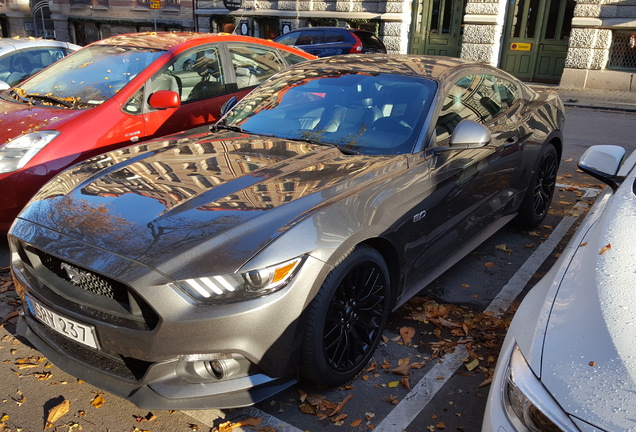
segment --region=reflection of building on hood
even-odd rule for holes
[[[218,140],[203,138],[183,143],[168,150],[162,161],[139,160],[88,185],[83,190],[84,194],[105,197],[116,197],[131,193],[152,198],[166,207],[171,208],[221,184],[261,169],[266,169],[259,176],[263,182],[244,189],[239,192],[202,206],[201,210],[220,210],[265,209],[296,200],[322,186],[326,178],[333,180],[332,176],[324,176],[325,172],[347,168],[347,165],[319,163],[288,177],[280,177],[280,171],[269,166],[276,164],[293,154],[305,154],[311,151],[307,145],[290,142],[274,143],[269,140],[251,141],[248,148],[244,142],[233,139]],[[114,159],[126,159],[130,157],[119,151],[112,153]],[[162,188],[157,188],[156,183],[163,184]],[[322,173],[314,176],[313,171]],[[280,150],[272,153],[273,148]]]

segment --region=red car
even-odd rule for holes
[[[180,33],[140,33],[115,36],[87,46],[0,95],[0,231],[6,232],[21,209],[45,182],[62,170],[77,162],[103,152],[152,138],[211,123],[218,119],[222,105],[233,96],[239,99],[267,78],[289,66],[315,57],[299,50],[266,40],[235,35]]]

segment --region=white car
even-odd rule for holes
[[[636,255],[636,168],[636,152],[623,162],[625,149],[615,146],[593,146],[586,151],[579,162],[580,168],[609,185],[599,197],[553,268],[527,295],[515,315],[502,348],[491,387],[481,432],[546,431],[619,431],[636,430],[636,275],[633,259]]]
[[[14,86],[30,76],[81,47],[72,43],[53,40],[30,38],[0,38],[0,90]]]

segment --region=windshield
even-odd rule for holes
[[[109,46],[98,45],[84,48],[63,59],[44,70],[38,75],[3,95],[21,101],[36,104],[63,106],[70,108],[84,108],[96,106],[111,98],[139,73],[166,51],[135,47]]]
[[[367,154],[398,154],[412,152],[436,90],[436,83],[423,78],[390,74],[349,71],[326,71],[304,70],[296,68],[280,74],[251,93],[233,108],[220,125],[239,128],[244,132],[339,146],[345,152]]]

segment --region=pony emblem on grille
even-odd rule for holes
[[[63,270],[65,270],[68,276],[70,282],[74,284],[78,284],[82,282],[86,278],[90,276],[90,274],[70,265],[66,263],[61,263],[60,266]]]

